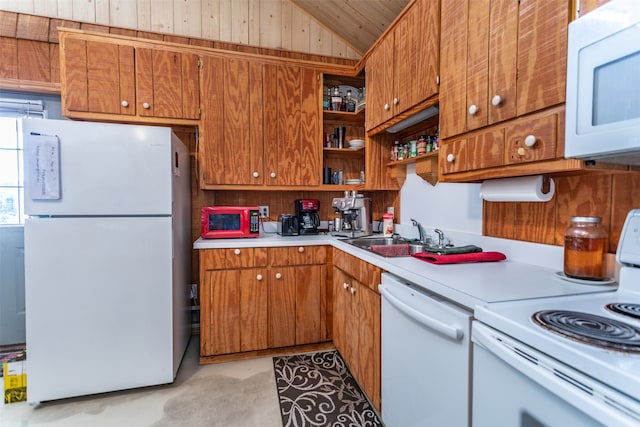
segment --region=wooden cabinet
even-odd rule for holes
[[[366,129],[371,130],[391,119],[404,113],[437,94],[438,90],[439,51],[439,0],[418,0],[409,7],[395,25],[373,49],[366,63],[367,109]]]
[[[217,185],[264,185],[263,137],[264,117],[263,101],[264,67],[260,62],[230,57],[203,55],[202,60],[202,95],[203,103],[200,133],[201,142],[198,148],[198,163],[201,188],[205,189]]]
[[[321,167],[319,83],[319,73],[312,69],[290,65],[275,64],[231,56],[205,55],[202,59],[202,91],[203,107],[198,158],[200,187],[204,189],[255,186],[287,187],[296,186],[316,186],[320,184]]]
[[[564,145],[564,107],[556,107],[521,118],[490,126],[449,139],[442,144],[439,153],[439,180],[444,181],[469,181],[493,178],[581,170],[585,168],[583,161],[563,159]]]
[[[213,249],[200,251],[200,290],[201,312],[200,332],[201,336],[201,356],[208,356],[241,352],[267,348],[268,327],[267,308],[268,289],[267,270],[267,248],[242,248],[240,249]]]
[[[377,290],[377,286],[380,282],[380,269],[339,250],[334,249],[334,264],[333,283],[334,299],[333,338],[336,346],[355,378],[376,408],[380,410],[381,395],[380,382],[381,369],[380,348],[380,296]]]
[[[199,120],[199,57],[196,53],[169,49],[161,44],[153,45],[137,43],[131,40],[95,35],[71,33],[60,31],[61,86],[63,115],[75,118],[111,120],[120,121],[124,119],[128,121],[155,122],[159,119],[184,120]]]
[[[300,247],[212,249],[200,250],[201,357],[205,360],[211,357],[328,341],[326,307],[326,266],[327,248],[323,246],[302,246]]]
[[[270,333],[269,346],[273,348],[321,342],[328,338],[324,328],[326,320],[325,314],[323,309],[326,296],[326,247],[301,247],[269,248],[270,265],[269,280],[269,327]]]
[[[265,66],[265,87],[264,91],[265,119],[265,184],[272,186],[318,186],[321,182],[321,145],[320,110],[321,106],[320,89],[321,85],[319,72],[308,68],[286,64],[270,64]]]
[[[472,130],[544,109],[564,102],[567,38],[566,33],[570,15],[570,3],[560,0],[547,1],[525,0],[519,2],[454,0],[443,4],[441,47],[442,67],[440,101],[441,138],[447,138]]]

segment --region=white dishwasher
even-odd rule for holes
[[[470,329],[472,313],[420,287],[385,272],[379,287],[382,297],[381,326],[382,370],[382,419],[386,427],[438,426],[465,427],[470,426],[470,376],[471,358]]]

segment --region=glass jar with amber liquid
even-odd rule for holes
[[[605,259],[607,244],[607,233],[600,225],[601,219],[598,217],[576,217],[571,217],[570,224],[565,233],[564,240],[564,274],[569,277],[587,280],[606,280]]]

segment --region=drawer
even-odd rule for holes
[[[327,257],[327,246],[292,246],[290,247],[285,247],[269,248],[269,260],[271,266],[304,265],[315,264],[325,264]]]
[[[360,259],[338,249],[334,249],[334,258],[333,256],[334,265],[348,275],[360,282],[369,286],[369,268],[370,264]]]
[[[517,120],[512,124],[506,127],[505,134],[505,164],[513,164],[552,159],[556,158],[557,134],[558,114],[551,114],[544,116],[539,116],[528,119],[521,119]]]
[[[222,249],[210,249],[200,250],[200,268],[206,270],[211,270],[235,268],[263,267],[267,266],[267,248],[226,248]]]

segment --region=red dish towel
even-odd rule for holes
[[[434,264],[447,264],[460,263],[483,262],[492,262],[505,260],[506,256],[502,253],[498,252],[479,252],[463,254],[454,254],[442,255],[421,252],[412,254],[413,257]]]

